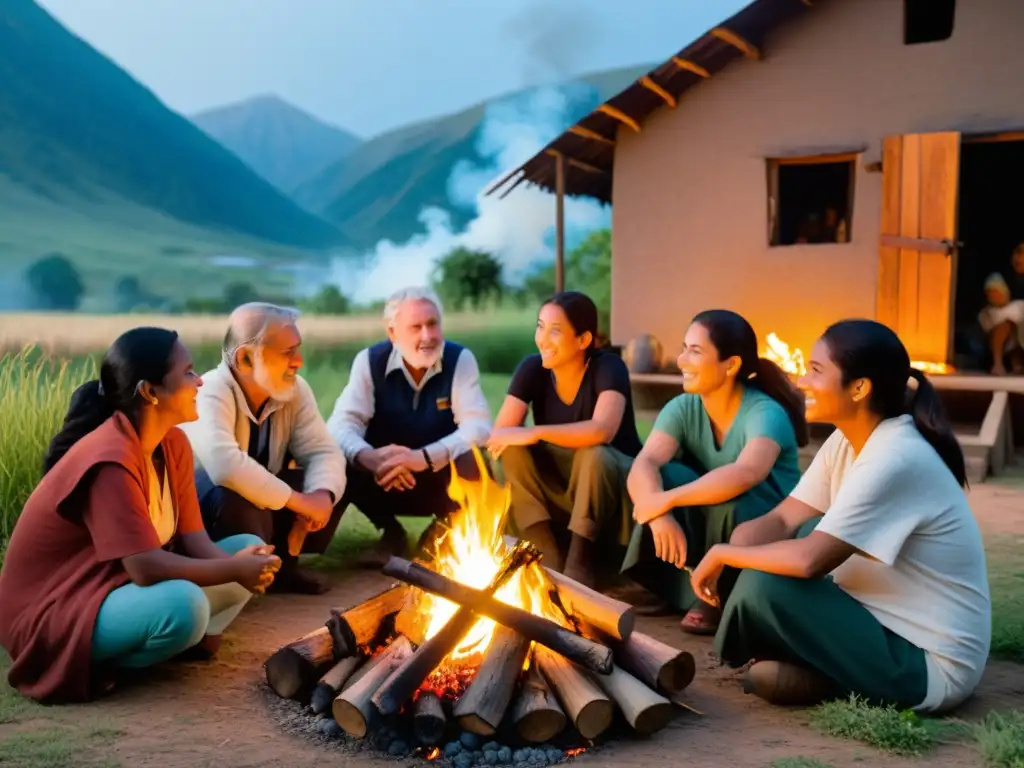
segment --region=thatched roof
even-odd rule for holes
[[[565,193],[571,196],[586,196],[605,203],[612,202],[612,181],[617,131],[621,128],[638,131],[646,118],[661,108],[675,105],[687,90],[724,69],[731,62],[742,57],[761,58],[763,40],[775,28],[809,9],[813,0],[754,0],[736,14],[710,30],[656,68],[604,103],[551,142],[540,152],[488,190],[488,195],[500,191],[503,196],[521,183],[533,184],[552,192],[556,191],[556,158],[560,153],[564,159]]]

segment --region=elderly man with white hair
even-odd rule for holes
[[[491,431],[491,414],[481,387],[478,363],[470,350],[443,338],[441,302],[431,289],[413,287],[398,291],[387,300],[384,312],[388,339],[359,352],[353,361],[350,379],[337,401],[327,426],[346,456],[348,466],[347,491],[340,505],[355,504],[383,534],[376,548],[361,559],[362,566],[381,566],[388,556],[406,554],[407,533],[397,518],[401,516],[431,516],[444,519],[456,506],[448,495],[452,463],[460,478],[479,479],[479,471],[470,447],[485,443]]]
[[[298,373],[303,363],[297,310],[255,301],[238,307],[231,314],[222,347],[222,361],[215,369],[203,375],[203,385],[197,396],[198,420],[183,425],[198,463],[196,482],[204,524],[214,539],[241,533],[255,534],[272,545],[283,562],[274,586],[277,591],[317,594],[326,590],[325,581],[298,569],[298,555],[303,552],[323,553],[334,534],[343,509],[339,504],[346,487],[346,460],[327,429],[310,386]]]

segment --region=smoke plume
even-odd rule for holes
[[[480,162],[459,162],[452,170],[448,183],[448,196],[453,205],[473,209],[476,215],[460,232],[453,227],[447,211],[433,207],[424,209],[418,216],[426,231],[401,244],[383,240],[364,258],[334,262],[330,279],[357,303],[367,303],[383,298],[402,285],[428,283],[437,261],[458,246],[490,252],[503,263],[505,280],[514,286],[537,264],[553,260],[554,195],[521,185],[503,200],[494,195],[485,198],[484,191],[494,182],[541,150],[544,146],[599,103],[597,91],[585,84],[572,83],[532,89],[488,105],[475,148]],[[565,214],[567,249],[592,230],[610,225],[610,211],[593,201],[565,198]]]

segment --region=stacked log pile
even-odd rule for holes
[[[486,590],[473,589],[408,559],[392,558],[382,571],[399,581],[360,605],[344,610],[332,610],[326,624],[280,648],[264,663],[267,683],[277,695],[311,705],[313,712],[332,717],[346,734],[360,740],[400,718],[417,746],[437,757],[439,744],[471,734],[483,739],[503,737],[509,743],[536,745],[575,734],[589,743],[607,732],[617,714],[635,734],[647,736],[663,728],[674,715],[673,700],[694,678],[694,657],[635,630],[633,608],[545,568],[552,598],[565,614],[564,625],[499,601],[492,595],[519,568],[529,565],[537,556],[527,545],[514,544],[501,570]],[[492,619],[497,626],[489,645],[459,685],[444,690],[430,681],[480,616]],[[460,607],[451,619],[429,639],[421,639],[423,617],[415,612],[420,590],[447,599]]]

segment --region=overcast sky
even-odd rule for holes
[[[661,62],[697,36],[748,3],[743,0],[37,0],[54,16],[149,87],[172,108],[186,114],[272,92],[321,118],[366,137],[409,122],[455,111],[491,96],[543,80],[621,66]]]

